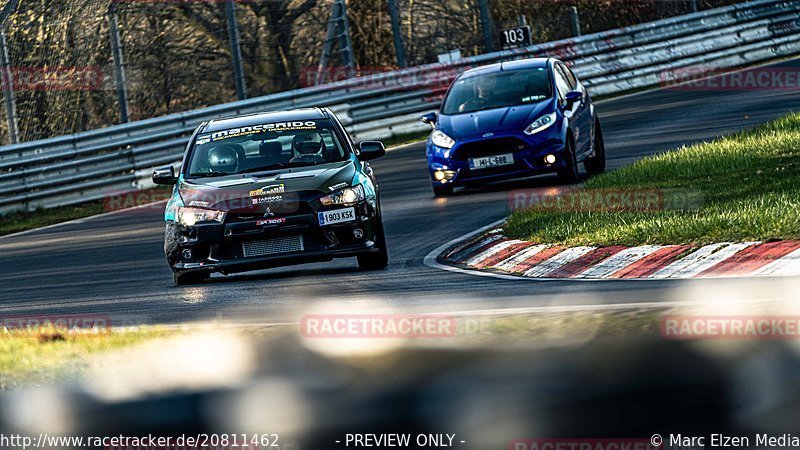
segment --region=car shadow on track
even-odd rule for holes
[[[228,275],[227,276],[221,275],[214,276],[203,283],[194,286],[206,286],[221,285],[229,283],[241,283],[251,281],[278,281],[318,276],[345,275],[352,275],[361,273],[356,265],[345,267],[320,268],[308,267],[302,264],[297,266],[288,266],[241,273]]]
[[[467,186],[457,190],[449,197],[455,197],[473,195],[477,194],[510,191],[521,189],[567,188],[577,186],[585,181],[589,178],[584,174],[581,175],[580,182],[576,184],[571,184],[562,182],[553,174],[547,174],[510,180],[497,181],[483,185]]]

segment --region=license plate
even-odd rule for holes
[[[477,158],[469,158],[469,165],[471,170],[486,168],[508,165],[514,164],[513,154],[505,154],[495,155]]]
[[[318,218],[320,226],[322,226],[351,221],[355,220],[355,208],[346,208],[337,210],[321,212],[318,213]]]

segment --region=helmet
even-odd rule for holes
[[[294,137],[292,143],[293,157],[297,158],[322,157],[322,152],[324,148],[323,139],[319,133],[309,133],[307,134],[299,134]]]
[[[229,146],[222,146],[214,149],[209,153],[208,159],[210,168],[222,172],[232,173],[236,171],[239,164],[237,151],[233,147]]]
[[[489,91],[495,88],[496,82],[494,78],[490,77],[483,77],[478,79],[475,86],[478,91],[484,92]]]

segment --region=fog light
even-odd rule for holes
[[[364,232],[362,229],[358,228],[357,228],[353,230],[353,235],[355,239],[360,239],[364,236]]]
[[[434,178],[436,181],[440,181],[444,179],[445,177],[444,171],[438,170],[434,172]]]
[[[183,258],[186,260],[191,260],[192,258],[192,251],[189,249],[184,249],[182,253]]]
[[[551,154],[547,154],[545,158],[545,162],[548,164],[553,164],[556,162],[556,158],[555,155]]]

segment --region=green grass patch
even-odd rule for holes
[[[382,141],[387,149],[393,147],[424,141],[431,133],[430,129],[425,131],[401,134],[395,135],[387,139],[382,140]]]
[[[665,309],[652,310],[642,309],[629,309],[631,310],[610,311],[562,312],[553,313],[527,314],[495,317],[491,321],[491,326],[487,327],[489,334],[498,337],[526,339],[531,338],[556,340],[582,336],[602,337],[634,335],[658,335],[660,322]]]
[[[45,329],[0,331],[0,391],[22,384],[39,384],[72,378],[88,365],[89,358],[95,355],[136,345],[152,339],[174,335],[176,332],[154,328],[143,328],[131,331],[114,331],[106,330],[95,333],[88,330],[70,332],[53,328]]]
[[[575,245],[707,244],[717,242],[765,241],[800,238],[800,114],[792,114],[760,127],[723,138],[640,160],[634,164],[588,180],[580,192],[653,192],[663,195],[662,207],[656,208],[624,208],[620,209],[584,208],[535,208],[515,211],[509,219],[504,231],[508,236],[541,243],[557,243]]]

